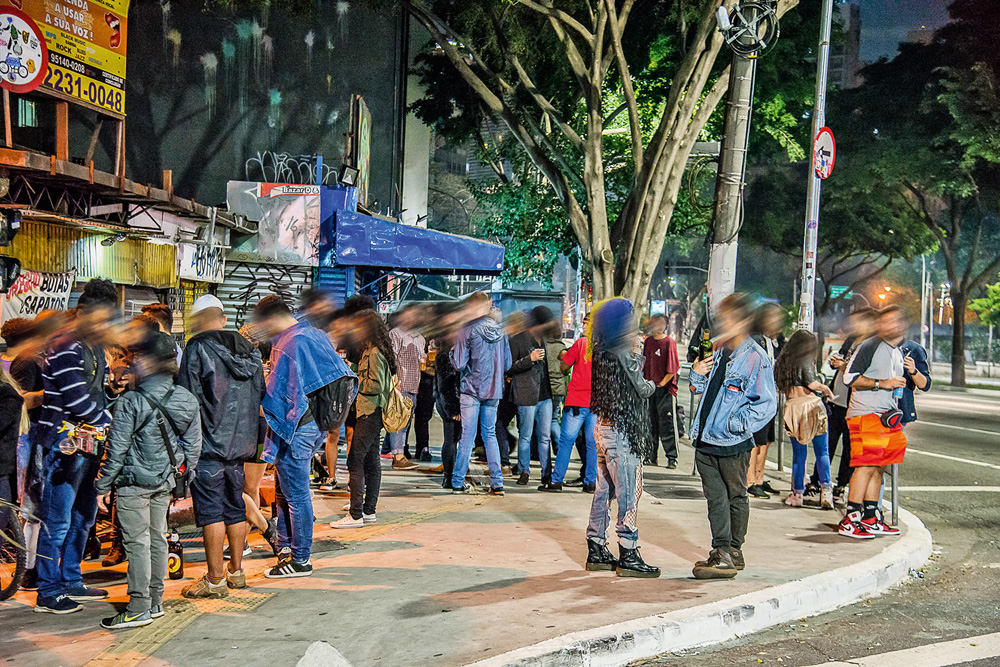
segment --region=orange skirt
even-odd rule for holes
[[[851,467],[876,467],[903,463],[907,442],[901,426],[889,430],[882,425],[879,415],[869,414],[847,419],[851,441]]]

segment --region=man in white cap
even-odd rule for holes
[[[254,459],[257,454],[257,429],[246,425],[257,425],[264,388],[264,374],[259,351],[237,332],[224,330],[226,319],[221,301],[213,295],[205,294],[197,299],[191,309],[189,327],[194,334],[184,351],[176,382],[197,397],[200,407],[203,441],[202,456],[191,487],[196,526],[202,527],[208,572],[204,577],[183,589],[182,595],[189,598],[219,598],[228,596],[228,588],[246,588],[246,582],[241,563],[247,530],[244,496],[244,462]],[[230,559],[228,569],[224,564],[224,542],[228,536]],[[275,529],[272,523],[263,537],[274,542]]]

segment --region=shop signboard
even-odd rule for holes
[[[240,181],[229,181],[227,188],[227,204],[230,211],[258,224],[258,233],[233,246],[226,257],[232,261],[314,266],[318,266],[318,247],[321,212],[321,196],[322,186],[310,185],[263,183]]]
[[[76,270],[60,273],[45,273],[27,270],[23,270],[3,300],[2,317],[4,321],[17,317],[32,318],[40,312],[47,309],[65,310],[68,306],[69,299],[76,277]]]
[[[124,115],[128,0],[0,0],[0,12],[12,7],[18,9],[35,22],[44,36],[48,60],[42,88],[53,92],[58,96],[119,115]]]
[[[204,282],[223,283],[225,275],[225,258],[226,248],[222,246],[212,246],[205,244],[181,243],[177,245],[178,269],[178,276],[182,279]]]
[[[0,86],[15,93],[26,93],[38,87],[47,75],[48,53],[46,43],[40,29],[33,19],[14,7],[0,5]]]

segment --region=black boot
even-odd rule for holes
[[[660,576],[660,569],[656,567],[646,564],[642,559],[638,548],[632,549],[627,549],[620,546],[620,555],[616,572],[618,576],[623,577],[656,578]]]
[[[605,545],[599,544],[588,538],[588,555],[586,565],[586,571],[595,571],[614,570],[619,562],[608,549]]]

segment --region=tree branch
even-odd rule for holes
[[[615,10],[614,0],[604,0],[608,15],[608,26],[623,88],[623,92],[629,113],[629,123],[632,140],[633,162],[637,183],[643,160],[643,152],[641,130],[635,94],[628,65],[626,61],[621,39],[623,30],[618,20]]]
[[[575,18],[563,10],[555,9],[550,0],[545,0],[545,4],[540,3],[533,0],[517,0],[518,4],[523,6],[547,17],[552,21],[557,21],[578,33],[588,44],[592,42],[594,38],[593,34]]]

